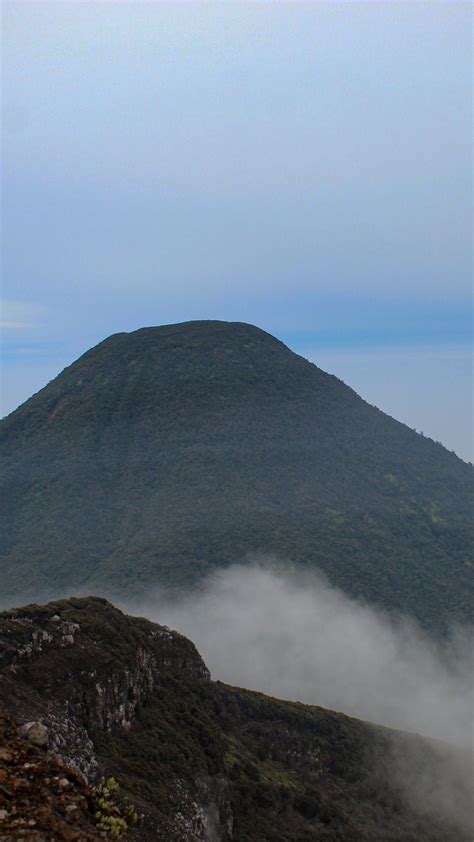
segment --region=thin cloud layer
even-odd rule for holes
[[[348,597],[317,575],[297,572],[290,567],[264,561],[248,565],[238,565],[216,573],[199,589],[181,598],[170,599],[160,593],[139,608],[152,619],[177,629],[194,641],[212,672],[213,678],[280,697],[323,706],[390,727],[415,732],[466,747],[471,739],[474,703],[470,630],[457,628],[448,641],[438,645],[407,619],[390,617]]]

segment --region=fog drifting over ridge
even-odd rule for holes
[[[315,573],[297,571],[290,566],[266,559],[217,571],[198,589],[184,596],[171,598],[159,592],[139,608],[151,619],[176,629],[193,640],[211,671],[213,678],[275,696],[338,710],[361,719],[443,740],[467,747],[472,739],[472,712],[474,708],[474,692],[472,672],[472,629],[456,628],[447,641],[437,644],[406,618],[393,618],[344,594]]]

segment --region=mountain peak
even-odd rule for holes
[[[367,404],[337,378],[328,375],[261,329],[239,322],[198,321],[115,334],[86,353],[2,423],[5,458],[2,487],[9,527],[2,545],[4,594],[52,597],[74,588],[100,588],[107,593],[139,593],[156,584],[178,587],[194,582],[219,566],[244,560],[252,553],[269,554],[321,569],[336,586],[390,609],[403,610],[432,628],[471,617],[469,561],[471,550],[471,470],[452,454]]]
[[[285,347],[282,342],[271,334],[258,327],[248,323],[216,320],[193,320],[189,321],[158,326],[147,326],[128,332],[113,334],[95,347],[100,347],[108,343],[125,342],[127,337],[128,342],[137,344],[146,343],[162,343],[166,341],[177,341],[181,343],[188,341],[207,343],[217,342],[243,344],[247,342],[255,342],[269,346],[274,345]]]
[[[217,355],[221,352],[248,355],[276,351],[293,354],[280,340],[260,328],[246,323],[204,320],[157,326],[143,327],[128,333],[113,334],[86,353],[82,359],[91,355],[115,353],[118,358],[132,354],[145,355],[165,353],[171,351],[197,355],[202,354]]]
[[[186,334],[203,335],[207,335],[213,333],[238,337],[253,336],[262,338],[266,336],[267,340],[279,342],[274,336],[261,328],[250,323],[236,321],[216,320],[190,320],[188,321],[155,326],[146,326],[126,333],[126,335],[132,336],[149,333],[164,335],[178,335],[182,336]]]

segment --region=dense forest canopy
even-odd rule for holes
[[[156,585],[182,589],[200,580],[212,569],[262,553],[322,570],[336,586],[384,607],[408,613],[435,630],[469,618],[472,607],[472,468],[437,443],[422,436],[368,404],[337,378],[325,373],[265,332],[248,324],[206,321],[150,328],[113,335],[88,352],[2,422],[2,494],[4,509],[1,568],[5,604],[78,590],[137,595]]]

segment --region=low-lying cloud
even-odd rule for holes
[[[195,591],[178,598],[169,598],[160,593],[139,608],[150,618],[178,630],[194,641],[211,671],[213,678],[280,697],[318,705],[391,727],[415,732],[466,747],[471,740],[474,699],[470,630],[456,628],[448,641],[437,644],[408,619],[391,617],[347,596],[314,573],[302,573],[290,567],[266,560],[249,565],[237,565],[217,572]]]

